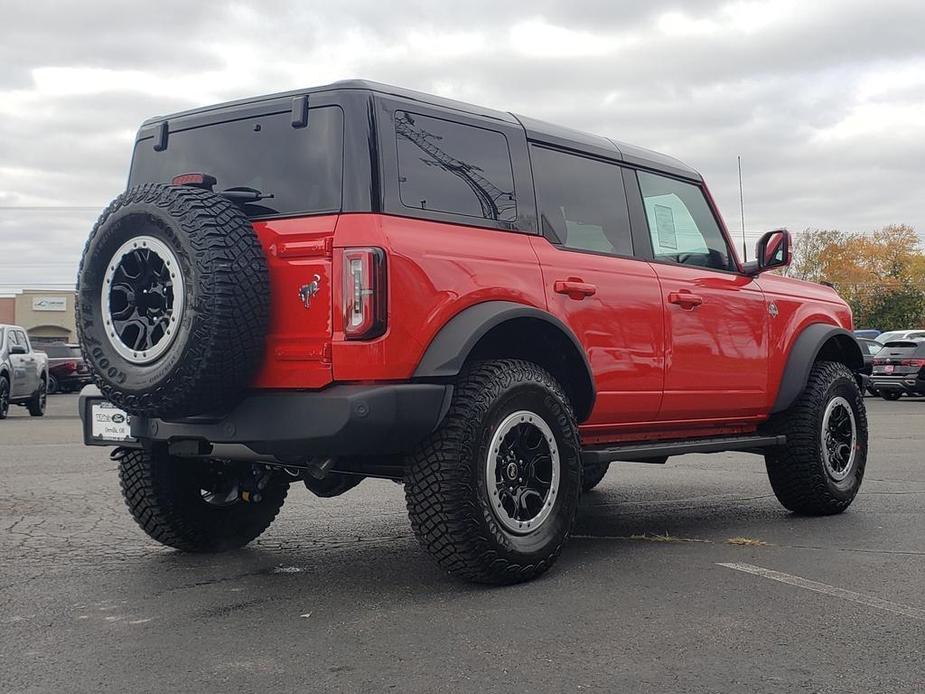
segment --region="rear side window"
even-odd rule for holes
[[[531,145],[530,151],[542,232],[568,248],[618,255],[632,255],[633,251],[629,226],[629,221],[621,170],[617,165]]]
[[[171,132],[166,150],[155,152],[150,138],[136,143],[129,185],[148,183],[168,183],[178,174],[193,172],[208,173],[216,178],[215,192],[235,187],[251,188],[274,196],[243,207],[250,217],[294,215],[341,211],[342,198],[343,155],[343,113],[337,106],[310,108],[307,127],[292,128],[290,112],[262,116]]]
[[[655,257],[660,260],[724,270],[733,269],[728,247],[716,220],[707,203],[702,190],[696,185],[663,176],[640,171],[638,176]]]
[[[398,158],[400,200],[405,207],[504,222],[513,222],[518,218],[510,153],[506,137],[501,132],[396,110],[395,121]]]

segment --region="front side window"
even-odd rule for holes
[[[396,110],[395,122],[398,153],[399,187],[401,203],[408,208],[455,214],[501,222],[515,222],[517,214],[512,165],[506,137],[501,132]]]
[[[648,223],[655,259],[689,265],[725,270],[735,270],[726,241],[700,187],[695,185],[667,177],[640,171],[638,177]]]
[[[531,157],[542,231],[545,236],[553,238],[567,248],[618,255],[632,255],[633,250],[621,170],[618,166],[597,160],[531,145]]]

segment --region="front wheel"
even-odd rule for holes
[[[899,400],[902,395],[902,392],[897,390],[889,390],[881,393],[881,396],[884,400],[893,401]]]
[[[288,492],[288,483],[284,474],[266,469],[262,466],[229,461],[177,458],[162,452],[125,448],[119,448],[112,454],[119,464],[119,477],[124,500],[136,522],[151,538],[160,543],[187,552],[218,552],[242,547],[256,538],[269,527],[281,508]]]
[[[10,404],[10,384],[6,376],[0,376],[0,420],[7,418]]]
[[[532,363],[516,359],[479,362],[465,369],[455,388],[451,407],[440,427],[411,456],[405,481],[407,504],[412,527],[422,545],[446,571],[461,578],[480,583],[509,584],[532,579],[547,570],[556,560],[574,522],[581,486],[581,468],[578,429],[573,410],[561,387],[547,371]]]
[[[44,416],[47,402],[47,385],[44,376],[40,382],[39,388],[28,402],[27,407],[30,415],[34,417],[40,417]]]
[[[767,470],[773,491],[783,506],[796,513],[818,516],[840,513],[850,506],[860,487],[866,466],[868,439],[867,419],[862,394],[850,370],[841,363],[822,361],[813,365],[806,388],[795,403],[771,423],[774,432],[787,435],[786,445],[770,450],[765,457]]]

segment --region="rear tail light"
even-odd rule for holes
[[[920,368],[925,366],[925,359],[904,359],[900,362],[902,366],[918,367]]]
[[[352,340],[371,339],[382,335],[385,331],[387,323],[387,294],[385,252],[378,248],[350,248],[344,250],[344,330],[346,339]]]
[[[68,361],[64,363],[64,370],[68,372],[74,372],[77,370],[78,366],[76,361]]]

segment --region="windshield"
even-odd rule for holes
[[[218,192],[232,188],[248,188],[270,196],[253,203],[244,203],[243,208],[250,218],[340,211],[343,161],[343,114],[338,106],[309,109],[308,127],[292,127],[290,112],[268,115],[170,132],[167,148],[159,152],[154,150],[151,138],[140,140],[136,145],[129,182],[130,186],[146,183],[169,183],[174,176],[186,173],[205,173],[217,178],[214,190]]]

